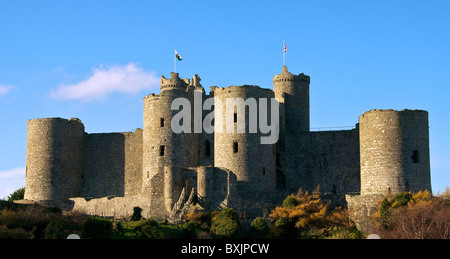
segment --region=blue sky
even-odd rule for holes
[[[353,126],[358,120],[359,115],[371,109],[423,109],[429,111],[431,166],[433,192],[443,191],[450,183],[450,119],[450,104],[450,1],[368,1],[167,1],[71,1],[12,1],[0,0],[0,199],[25,184],[26,126],[28,119],[50,117],[81,118],[87,132],[122,132],[142,128],[142,98],[149,93],[159,93],[159,76],[169,77],[174,68],[174,48],[184,59],[177,63],[177,70],[182,78],[192,78],[194,74],[199,74],[203,86],[209,91],[209,86],[225,87],[232,85],[252,84],[272,89],[272,77],[282,71],[282,44],[285,39],[287,47],[286,64],[293,74],[305,73],[310,76],[311,127]]]

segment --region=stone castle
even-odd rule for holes
[[[359,121],[352,130],[310,131],[309,76],[302,74],[294,75],[284,66],[281,74],[273,76],[273,91],[250,85],[223,87],[212,86],[207,95],[196,74],[192,80],[180,78],[178,73],[171,73],[170,80],[161,75],[160,93],[143,97],[143,128],[131,132],[87,134],[80,119],[45,118],[28,120],[27,129],[26,186],[24,202],[34,202],[102,216],[121,217],[131,215],[135,206],[142,208],[143,217],[159,220],[166,219],[175,221],[191,209],[208,210],[224,207],[230,207],[244,212],[249,217],[266,215],[276,206],[280,206],[286,196],[301,189],[311,191],[319,185],[324,198],[333,204],[347,206],[353,219],[359,227],[364,229],[365,219],[371,212],[382,195],[404,191],[431,190],[429,148],[428,112],[421,110],[371,110],[359,116]],[[194,107],[194,94],[200,91],[203,100],[212,97],[225,103],[226,98],[269,98],[275,98],[279,104],[279,140],[274,144],[260,144],[260,138],[264,133],[207,133],[204,129],[197,133],[174,133],[171,127],[171,120],[178,111],[170,108],[175,98],[184,97]],[[225,120],[218,112],[222,108],[214,106],[214,121]],[[211,114],[212,110],[202,110],[203,117]],[[245,119],[250,120],[249,112],[245,109]]]

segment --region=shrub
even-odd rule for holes
[[[431,239],[435,238],[442,239],[446,239],[450,238],[449,225],[450,227],[450,205],[445,196],[441,196],[433,197],[429,191],[420,191],[416,193],[400,193],[389,199],[384,199],[380,205],[378,212],[373,217],[376,223],[373,227],[372,232],[379,234],[383,238],[418,239]]]
[[[83,225],[82,237],[84,238],[99,239],[104,239],[109,238],[112,232],[112,222],[108,220],[97,218],[90,218],[86,220],[86,221]]]
[[[210,233],[220,238],[234,238],[238,235],[240,228],[239,222],[239,218],[237,214],[233,209],[229,208],[225,208],[217,214],[212,223]]]
[[[73,228],[69,226],[63,221],[61,220],[54,220],[47,225],[45,229],[44,236],[45,239],[66,239],[68,235],[72,234],[74,232],[70,230]]]
[[[257,217],[252,221],[250,229],[247,235],[248,238],[263,239],[267,238],[270,231],[269,227],[265,218],[259,217]]]
[[[14,201],[15,200],[22,200],[24,198],[25,188],[23,187],[19,189],[18,189],[11,194],[9,195],[7,200],[10,202]]]
[[[320,193],[317,189],[311,193],[300,190],[297,194],[288,196],[284,201],[282,207],[277,207],[271,212],[269,217],[276,228],[270,231],[271,236],[278,238],[281,236],[288,239],[295,238],[330,238],[343,237],[350,227],[348,220],[348,212],[340,207],[330,208],[330,202],[324,203],[321,198]]]
[[[123,231],[123,227],[122,222],[118,221],[117,221],[113,223],[113,231],[118,232],[116,233],[121,233]]]
[[[234,209],[230,208],[225,208],[219,212],[216,217],[216,220],[220,220],[226,218],[228,218],[234,221],[239,224],[239,217],[237,213]]]
[[[182,224],[182,238],[185,239],[193,239],[197,237],[198,228],[198,224],[197,224],[193,222],[189,222]]]
[[[238,223],[230,218],[224,218],[219,220],[214,221],[211,227],[211,233],[219,238],[236,238],[240,227]]]
[[[392,198],[392,206],[395,207],[402,206],[406,206],[411,199],[412,199],[412,195],[411,192],[402,192],[400,193],[399,193]]]
[[[185,215],[184,217],[186,221],[196,223],[200,228],[204,229],[208,229],[210,228],[211,220],[211,212],[202,212],[194,211]]]
[[[284,201],[283,200],[282,207],[288,209],[294,209],[297,205],[298,207],[298,202],[296,198],[292,195],[288,196]]]
[[[10,229],[6,226],[4,225],[0,225],[0,239],[29,239],[31,238],[31,234],[25,230],[21,228],[16,228]]]
[[[133,213],[131,219],[133,221],[138,221],[142,219],[141,212],[142,212],[142,208],[138,207],[134,207],[133,209]]]
[[[139,238],[154,239],[162,239],[164,238],[164,234],[161,229],[161,228],[157,222],[151,219],[147,219],[139,223],[135,228],[136,233]]]

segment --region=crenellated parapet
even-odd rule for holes
[[[165,78],[162,74],[161,79],[160,87],[161,91],[172,90],[180,90],[184,91],[190,84],[190,83],[189,79],[182,79],[180,78],[178,73],[171,72],[171,78],[169,79]]]
[[[284,66],[281,74],[278,74],[273,77],[273,82],[287,82],[291,81],[296,82],[310,83],[310,78],[309,76],[302,73],[298,75],[295,75],[289,72],[286,66]]]
[[[286,196],[299,190],[314,190],[319,184],[321,192],[348,206],[350,214],[360,228],[364,228],[380,197],[386,194],[407,191],[431,190],[428,112],[420,110],[371,110],[361,115],[355,129],[334,131],[310,131],[310,77],[302,73],[295,76],[284,66],[281,72],[273,77],[273,90],[251,85],[221,87],[211,86],[209,94],[205,93],[197,74],[192,79],[180,78],[179,73],[171,73],[169,78],[161,76],[160,93],[151,93],[143,98],[143,128],[132,132],[104,133],[86,133],[82,122],[78,119],[47,118],[29,120],[27,127],[26,180],[25,200],[50,204],[49,201],[67,202],[73,208],[87,213],[108,216],[126,216],[136,205],[142,208],[144,217],[162,220],[172,215],[182,216],[191,205],[201,210],[231,207],[244,212],[248,216],[260,216],[281,203]],[[276,135],[276,141],[262,141]]]

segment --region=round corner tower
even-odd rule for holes
[[[269,115],[271,112],[271,100],[274,96],[273,91],[255,86],[243,85],[245,86],[232,86],[224,88],[214,88],[214,94],[215,107],[214,110],[215,117],[214,142],[214,166],[224,168],[231,170],[236,176],[241,190],[251,194],[262,193],[274,191],[276,187],[275,154],[275,144],[261,144],[261,137],[266,135],[261,133],[258,129],[252,132],[250,127],[252,119],[254,124],[256,119],[260,120],[259,107],[260,102],[266,100]],[[238,130],[238,125],[243,122],[245,123],[245,128],[244,132]],[[233,114],[227,113],[227,109],[234,112]]]
[[[309,91],[310,77],[303,74],[295,75],[289,72],[286,66],[283,66],[282,73],[274,76],[273,79],[273,89],[275,94],[275,98],[285,107],[280,107],[281,118],[280,118],[281,132],[291,133],[304,132],[309,132],[310,128],[310,112]]]
[[[161,93],[157,95],[153,94],[144,97],[143,124],[143,173],[142,190],[145,194],[149,189],[151,179],[159,173],[163,172],[165,166],[171,165],[188,167],[197,165],[198,161],[198,152],[191,147],[198,147],[198,135],[193,132],[193,102],[195,86],[191,85],[188,79],[183,80],[179,78],[179,74],[172,72],[170,80],[161,75]],[[186,108],[191,108],[191,121],[183,121],[183,123],[191,123],[191,133],[176,133],[172,130],[171,123],[174,116]],[[171,109],[173,101],[178,98],[183,98],[185,104],[191,107],[176,107],[177,111]],[[160,180],[163,185],[163,176]]]
[[[80,120],[75,118],[68,120],[60,118],[46,118],[29,120],[27,126],[26,179],[24,199],[35,201],[62,200],[72,197],[76,197],[81,195],[82,187],[83,163],[84,135],[84,126]]]
[[[429,150],[428,119],[428,112],[420,110],[404,110],[400,111],[390,110],[371,110],[359,116],[360,144],[361,184],[361,195],[396,193],[407,191],[431,190]]]

